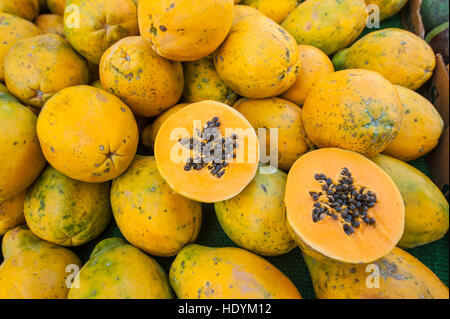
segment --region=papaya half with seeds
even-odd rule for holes
[[[153,0],[151,1],[141,1],[138,7],[139,27],[141,35],[147,40],[151,41],[154,50],[161,56],[171,60],[180,61],[194,61],[207,56],[215,51],[223,41],[230,29],[233,19],[233,0],[217,0],[213,1],[193,0]]]
[[[263,256],[273,256],[285,254],[292,250],[295,246],[295,243],[291,237],[286,227],[286,215],[284,201],[285,189],[287,174],[277,169],[274,173],[265,173],[258,172],[252,181],[241,193],[226,201],[218,202],[214,204],[216,214],[219,222],[222,228],[227,235],[233,242],[242,247]]]
[[[190,103],[199,102],[203,100],[211,100],[221,102],[230,105],[234,103],[237,98],[236,93],[224,83],[215,70],[214,62],[209,58],[204,58],[197,61],[183,63],[184,87],[182,98],[184,102]]]
[[[0,98],[0,198],[0,203],[22,192],[31,185],[38,176],[44,167],[46,162],[41,150],[36,132],[36,115],[24,106],[16,102],[11,98]]]
[[[89,259],[79,272],[74,280],[80,285],[77,287],[73,287],[69,290],[68,299],[169,299],[173,296],[166,273],[156,261],[142,252],[138,249],[128,244],[122,238],[109,238],[98,243],[94,249]]]
[[[366,11],[366,4],[364,0],[310,0],[304,1],[293,10],[281,24],[295,39],[298,44],[311,45],[320,49],[328,55],[332,54],[352,43],[361,33],[366,25],[367,12]]]
[[[402,117],[401,110],[401,102],[398,94],[393,85],[379,74],[373,71],[357,69],[350,69],[329,74],[316,84],[304,103],[302,112],[305,129],[308,137],[317,147],[337,147],[357,152],[369,157],[382,152],[392,141],[398,133]]]
[[[170,282],[178,298],[183,299],[300,299],[301,296],[294,284],[279,270],[264,259],[243,249],[230,247],[220,248],[213,248],[192,244],[182,249],[172,264],[169,273]]]
[[[394,15],[400,11],[405,5],[408,1],[409,0],[366,0],[367,5],[377,5],[379,9],[380,16],[379,17],[380,21],[384,20]]]
[[[447,232],[449,228],[449,205],[445,197],[439,189],[428,177],[418,170],[408,164],[394,158],[380,154],[371,159],[390,175],[400,191],[405,205],[405,229],[403,235],[398,244],[399,247],[406,248],[410,248],[429,243],[437,240],[443,237]]]
[[[317,298],[322,299],[449,299],[449,288],[428,268],[413,256],[396,246],[391,252],[370,264],[326,263],[316,260],[304,253],[303,256],[310,273]]]
[[[89,183],[77,181],[65,176],[50,166],[45,169],[37,180],[27,191],[24,207],[25,218],[30,229],[39,237],[49,242],[64,246],[79,246],[97,237],[107,226],[111,218],[111,210],[109,200],[110,183]]]
[[[289,172],[286,185],[285,202],[287,214],[287,224],[293,238],[305,253],[319,260],[353,263],[368,263],[380,258],[393,249],[399,241],[404,231],[405,209],[401,194],[391,177],[384,170],[367,158],[355,152],[334,148],[325,148],[309,152],[298,159],[294,164]]]
[[[111,203],[115,219],[120,230],[127,240],[135,246],[153,255],[162,256],[174,256],[185,245],[196,240],[200,230],[202,216],[201,211],[201,204],[190,200],[174,192],[159,173],[154,157],[137,155],[134,161],[125,173],[113,180],[111,191]]]
[[[88,67],[86,61],[72,49],[69,43],[58,35],[54,34],[44,34],[20,40],[12,47],[6,56],[4,62],[4,69],[5,83],[9,90],[25,104],[36,107],[41,107],[56,93],[64,88],[88,83],[89,79]]]
[[[402,29],[394,28],[388,28],[369,33],[355,42],[349,47],[338,52],[334,56],[332,60],[336,70],[361,68],[375,71],[379,73],[392,83],[397,84],[415,90],[421,87],[432,75],[436,64],[434,52],[430,46],[422,39],[411,32]]]
[[[147,125],[144,129],[142,133],[142,137],[141,139],[144,146],[148,149],[153,149],[157,134],[162,125],[168,118],[179,110],[180,110],[184,107],[190,103],[180,103],[168,109],[161,114],[156,118],[152,124]]]
[[[12,14],[0,12],[0,37],[2,40],[0,43],[0,82],[3,82],[4,78],[4,59],[6,55],[12,46],[18,41],[22,39],[36,35],[40,34],[40,29],[31,22],[27,20],[21,18]]]
[[[5,201],[0,203],[0,236],[2,236],[8,231],[21,225],[25,224],[25,219],[23,211],[24,209],[24,203],[26,191],[18,194],[10,198]]]
[[[275,151],[278,151],[278,166],[282,171],[287,171],[298,158],[306,152],[315,147],[306,135],[302,119],[302,111],[300,107],[286,100],[276,97],[264,99],[253,99],[241,98],[232,106],[237,110],[248,120],[257,131],[261,128],[266,129],[265,135],[259,136],[266,145],[266,149],[265,153],[268,155]],[[278,139],[278,144],[271,146],[270,134],[272,129],[277,129]]]
[[[37,132],[44,155],[50,164],[56,169],[65,175],[74,179],[87,182],[103,182],[114,178],[124,172],[132,161],[137,150],[138,138],[138,131],[136,121],[130,109],[117,97],[105,91],[91,86],[82,85],[67,88],[59,92],[48,101],[39,115],[37,126]]]
[[[73,270],[81,267],[81,263],[79,259],[73,252],[68,249],[52,244],[40,239],[35,235],[26,227],[18,227],[6,233],[2,241],[2,250],[5,260],[0,266],[0,299],[66,299],[71,282],[69,276],[73,274]]]
[[[112,45],[119,40],[125,37],[139,34],[136,7],[132,0],[67,0],[64,15],[64,32],[72,47],[76,50],[89,61],[95,64],[99,64],[103,53]]]
[[[120,40],[105,51],[101,59],[99,67],[100,79],[103,87],[123,100],[132,110],[136,115],[146,117],[157,116],[166,109],[177,103],[183,91],[183,69],[180,62],[172,61],[166,59],[156,54],[151,47],[151,43],[140,36],[132,36]]]
[[[259,153],[258,139],[254,129],[241,113],[226,104],[214,101],[203,101],[185,106],[167,119],[162,125],[157,135],[154,149],[156,161],[160,174],[174,191],[184,196],[197,201],[211,203],[228,199],[238,194],[248,185],[255,175],[258,167]]]
[[[287,90],[295,81],[298,70],[298,63],[299,57],[298,48],[294,39],[287,31],[264,15],[255,15],[251,14],[233,25],[226,39],[214,54],[214,61],[217,72],[224,82],[237,94],[250,98],[264,98],[276,96]]]
[[[428,153],[437,146],[439,139],[443,132],[444,128],[444,121],[434,106],[424,97],[412,90],[396,85],[395,87],[399,95],[402,106],[402,121],[398,133],[391,143],[384,149],[383,153],[390,156],[397,158],[403,161],[410,161],[418,158]]]

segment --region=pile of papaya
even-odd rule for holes
[[[415,247],[429,247],[436,257],[448,251],[449,203],[441,191],[429,177],[425,159],[437,147],[448,121],[424,95],[440,56],[448,63],[448,1],[422,0],[421,12],[427,35],[426,39],[397,25],[399,11],[409,5],[403,0],[0,0],[0,229],[2,260],[0,267],[0,299],[80,299],[259,298],[296,299],[307,297],[346,299],[448,299],[448,259],[436,275],[427,265],[433,256],[413,254]],[[314,293],[297,284],[307,280]],[[375,18],[383,27],[368,26]]]

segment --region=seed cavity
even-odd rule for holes
[[[343,225],[343,231],[350,236],[360,227],[362,223],[371,226],[376,225],[376,220],[370,216],[370,209],[374,207],[377,203],[377,194],[367,189],[366,187],[355,184],[354,179],[348,168],[345,167],[341,170],[338,182],[336,183],[324,174],[315,174],[315,179],[321,186],[323,192],[308,192],[314,201],[312,212],[312,219],[314,223],[318,222],[328,216],[335,220],[340,220]]]
[[[187,138],[181,138],[177,141],[184,147],[187,148],[191,151],[191,155],[184,166],[184,170],[187,171],[195,170],[199,171],[205,168],[209,170],[210,174],[220,179],[225,173],[230,159],[237,157],[235,151],[238,146],[237,135],[233,134],[229,137],[222,137],[220,130],[221,123],[218,117],[214,117],[204,125],[202,129],[196,129],[193,137]]]

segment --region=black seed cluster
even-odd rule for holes
[[[343,222],[343,230],[348,235],[353,234],[355,230],[361,226],[361,222],[367,225],[375,225],[376,220],[368,216],[369,210],[377,204],[377,194],[365,188],[354,184],[354,180],[348,168],[345,167],[341,170],[338,184],[324,174],[315,174],[315,179],[321,184],[322,192],[309,192],[315,203],[312,210],[312,216],[313,222],[317,222],[328,216],[336,220],[340,218]]]
[[[203,130],[197,129],[193,137],[179,139],[179,143],[183,146],[193,151],[193,155],[189,158],[184,167],[184,171],[196,170],[200,170],[206,167],[214,177],[221,178],[225,173],[225,169],[228,165],[228,161],[232,158],[236,158],[236,154],[235,151],[238,146],[237,136],[234,134],[229,137],[222,137],[221,133],[219,128],[221,124],[218,117],[214,117],[204,125],[202,129]]]

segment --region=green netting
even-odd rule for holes
[[[277,257],[267,257],[266,259],[272,263],[288,276],[297,287],[304,298],[315,298],[313,287],[309,273],[301,255],[300,250],[297,248],[287,254]],[[449,283],[449,239],[448,234],[439,241],[419,247],[406,250],[428,266],[448,287]],[[222,230],[216,218],[213,205],[205,204],[203,207],[203,218],[201,231],[198,239],[196,243],[212,247],[220,247],[235,246]],[[113,221],[100,237],[91,242],[79,247],[73,248],[73,251],[82,259],[83,263],[87,261],[91,252],[96,244],[103,239],[113,237],[123,237],[114,221]],[[428,176],[430,176],[429,168],[425,159],[421,158],[410,163]],[[382,23],[381,28],[392,27],[401,27],[399,17],[395,16]],[[171,264],[174,258],[154,257],[168,273]],[[147,155],[144,149],[140,147],[139,154]],[[363,34],[376,30],[375,28],[370,30],[365,30]],[[0,261],[2,257],[0,253]]]

